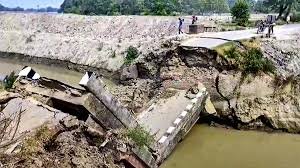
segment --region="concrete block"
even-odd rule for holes
[[[160,144],[164,143],[167,139],[168,137],[167,136],[163,136],[159,141]]]
[[[183,119],[178,118],[174,121],[174,125],[178,125],[181,121]]]
[[[37,80],[41,78],[41,76],[35,71],[30,67],[26,66],[19,72],[18,76],[21,77],[25,77],[30,79]]]
[[[186,108],[187,111],[190,111],[193,107],[192,103],[191,105],[190,103]]]
[[[134,128],[138,126],[138,124],[136,118],[135,118],[133,113],[128,110],[124,107],[122,105],[118,100],[118,99],[113,96],[105,87],[104,83],[99,77],[98,79],[94,73],[89,80],[87,84],[86,88],[98,98],[113,114],[116,118],[122,122],[124,126],[130,128]]]
[[[203,33],[204,31],[204,25],[200,25],[192,24],[193,25],[189,25],[189,32],[190,34],[194,34]]]
[[[169,127],[167,131],[168,134],[172,134],[173,132],[176,128],[177,127]]]
[[[184,117],[182,118],[187,117],[185,116],[189,113],[187,111],[183,111],[181,114],[181,117]]]
[[[156,168],[157,166],[156,161],[152,155],[152,154],[147,147],[140,147],[142,148],[135,147],[137,148],[133,148],[133,153],[137,155],[148,167],[152,168]]]
[[[91,113],[92,117],[95,121],[106,129],[118,129],[125,128],[123,124],[120,120],[118,120],[116,116],[114,116],[112,112],[100,101],[93,95],[91,94],[87,94],[82,105]]]

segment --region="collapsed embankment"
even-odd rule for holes
[[[39,15],[5,14],[0,16],[1,29],[0,50],[6,53],[20,53],[24,59],[28,55],[43,59],[33,59],[33,61],[47,60],[52,64],[67,64],[66,67],[86,65],[87,69],[91,66],[110,71],[121,71],[120,85],[110,88],[112,92],[122,103],[127,108],[138,114],[151,105],[150,100],[161,97],[163,92],[169,89],[189,89],[194,87],[201,81],[207,88],[216,110],[212,108],[208,111],[211,121],[223,123],[239,128],[266,128],[279,129],[297,133],[300,129],[299,104],[298,71],[297,67],[299,55],[295,51],[299,45],[299,41],[266,41],[262,42],[263,49],[265,56],[274,63],[278,75],[265,73],[251,74],[245,77],[229,60],[222,57],[215,52],[206,49],[186,48],[178,46],[181,37],[175,37],[161,43],[161,36],[168,36],[176,33],[176,19],[169,23],[168,17],[162,18],[154,17],[147,22],[141,17],[88,17],[68,15]],[[85,160],[78,162],[73,151],[83,149],[74,147],[81,143],[85,145],[83,151],[84,155],[95,156],[97,161],[102,159],[101,163],[119,160],[113,157],[116,143],[112,142],[108,148],[104,148],[109,154],[103,158],[99,149],[99,144],[95,145],[89,132],[82,130],[79,123],[75,127],[57,136],[68,136],[62,141],[60,137],[56,137],[52,140],[55,151],[47,151],[47,147],[41,151],[50,159],[43,161],[42,165],[50,160],[55,160],[57,155],[64,155],[58,151],[64,149],[69,156],[66,165],[91,164]],[[135,45],[140,52],[145,52],[128,67],[123,67],[125,52],[129,45]],[[42,162],[35,160],[25,160],[38,165]],[[33,104],[34,108],[39,107],[44,110],[39,102],[38,105]],[[116,150],[123,151],[123,143]],[[293,46],[290,50],[281,44]],[[105,138],[105,132],[101,137],[101,144]],[[133,28],[142,33],[133,33]],[[54,111],[49,111],[50,120]],[[57,163],[48,163],[54,167]],[[89,153],[93,149],[97,153]],[[115,50],[112,46],[121,48]],[[106,160],[107,156],[114,158]],[[32,103],[31,97],[27,102]],[[187,93],[187,97],[194,96]],[[56,112],[53,117],[58,117]],[[69,149],[69,144],[74,144]],[[21,15],[24,19],[18,19]],[[68,61],[72,62],[69,66]],[[148,37],[151,42],[147,41]],[[6,101],[3,106],[7,105]]]
[[[182,88],[186,89],[192,87],[199,82],[203,83],[208,90],[211,99],[216,109],[211,111],[209,116],[210,122],[228,125],[238,129],[256,129],[279,130],[295,133],[300,133],[299,80],[299,62],[300,54],[299,35],[295,34],[292,39],[286,40],[263,39],[259,41],[251,40],[247,42],[249,46],[253,45],[256,49],[261,50],[262,59],[260,59],[260,53],[255,53],[249,52],[249,54],[257,54],[250,59],[242,58],[242,62],[248,59],[247,65],[240,65],[238,58],[229,58],[214,51],[203,49],[178,47],[165,53],[165,55],[149,55],[138,61],[136,65],[140,73],[145,77],[150,78],[154,76],[161,86],[160,90],[171,88]],[[255,69],[262,69],[254,73]]]
[[[123,64],[126,51],[129,46],[133,46],[137,48],[140,53],[147,53],[160,50],[162,39],[171,37],[177,35],[177,26],[178,18],[173,16],[168,17],[154,16],[91,16],[48,14],[34,14],[12,13],[0,13],[0,52],[14,53],[43,58],[66,61],[82,65],[99,68],[111,71],[119,70]],[[199,21],[207,21],[211,19],[216,20],[227,21],[231,20],[230,16],[216,16],[206,17],[199,17]],[[256,19],[263,18],[265,15],[253,15],[252,17]],[[186,16],[186,26],[191,22],[190,18]]]

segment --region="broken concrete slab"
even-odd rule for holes
[[[95,96],[91,94],[87,94],[83,102],[83,106],[91,113],[92,117],[97,123],[102,125],[104,128],[109,129],[118,129],[125,128],[120,120],[117,119],[116,116],[114,116],[112,112],[108,110],[106,106],[101,102]]]
[[[24,136],[45,124],[59,124],[57,123],[68,115],[58,110],[52,109],[54,110],[48,110],[52,107],[47,108],[40,106],[36,102],[29,99],[16,98],[9,101],[6,106],[1,113],[0,118],[1,123],[0,127],[3,128],[2,132],[4,136],[0,144],[2,152],[12,152],[14,151],[11,147],[18,143]]]
[[[114,115],[115,116],[122,122],[125,127],[130,128],[134,128],[138,126],[138,124],[135,117],[133,113],[128,110],[124,107],[122,105],[118,100],[118,99],[111,94],[106,87],[104,82],[99,78],[95,75],[92,75],[87,84],[86,88],[98,98]]]

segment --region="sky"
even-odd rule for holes
[[[64,0],[0,0],[0,4],[7,7],[16,7],[18,6],[24,8],[37,8],[37,6],[38,4],[40,8],[49,6],[56,7],[60,7]]]

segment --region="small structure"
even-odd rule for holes
[[[195,24],[191,24],[190,26],[189,24],[189,34],[195,34],[202,33],[206,30],[204,30],[204,25],[200,24],[202,25]]]
[[[37,72],[30,67],[26,66],[19,72],[18,76],[21,77],[25,77],[29,79],[36,80],[40,79],[42,77],[37,73],[35,73]]]

